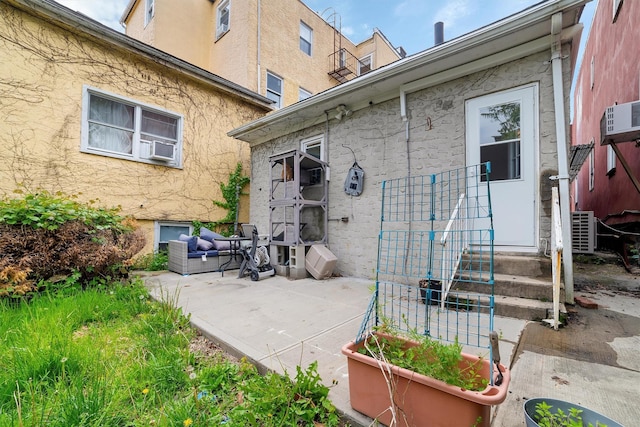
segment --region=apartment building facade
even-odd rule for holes
[[[332,8],[319,15],[300,0],[265,1],[261,0],[182,0],[178,2],[170,0],[131,0],[120,19],[127,35],[233,82],[272,99],[278,108],[287,106],[395,61],[404,56],[402,48],[395,48],[379,30],[375,29],[370,38],[356,44],[342,34],[340,16]]]

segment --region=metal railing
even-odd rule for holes
[[[459,214],[465,209],[466,203],[466,193],[462,193],[459,197],[458,202],[455,207],[448,222],[440,241],[441,248],[443,255],[441,276],[443,281],[441,284],[443,295],[441,303],[441,308],[443,308],[455,278],[458,274],[458,270],[463,256],[468,247],[468,240],[461,231],[465,230],[467,226],[467,218]],[[459,239],[452,238],[455,234],[463,237]]]

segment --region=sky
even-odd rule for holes
[[[370,37],[374,28],[381,30],[395,47],[402,46],[408,54],[413,54],[431,47],[434,42],[434,24],[439,21],[443,22],[445,41],[467,33],[520,11],[541,1],[538,0],[385,0],[302,0],[305,4],[327,20],[341,27],[342,31],[351,41],[358,43]],[[61,4],[80,12],[116,30],[124,32],[119,21],[129,0],[56,0]],[[581,19],[586,27],[590,24],[596,0],[586,6]],[[586,32],[582,40],[586,40]]]
[[[444,40],[447,41],[499,20],[540,2],[540,0],[309,0],[302,0],[305,4],[331,23],[335,23],[352,42],[358,43],[370,37],[374,28],[378,28],[395,47],[403,47],[407,54],[414,54],[434,45],[434,24],[439,21],[444,23]],[[124,31],[119,21],[129,0],[55,0],[65,6],[82,13],[118,31]],[[593,0],[586,5],[581,17],[581,21],[585,27],[581,40],[581,48],[579,52],[578,67],[597,1]]]

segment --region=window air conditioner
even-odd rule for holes
[[[150,147],[151,151],[150,158],[155,160],[166,161],[171,161],[175,160],[175,146],[174,144],[153,140]]]
[[[600,124],[601,132],[601,145],[612,143],[634,141],[640,139],[640,100],[628,103],[615,105],[606,108]]]

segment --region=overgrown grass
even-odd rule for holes
[[[288,375],[259,375],[254,366],[245,361],[235,362],[222,356],[208,357],[190,350],[189,343],[196,336],[187,319],[172,302],[178,296],[166,296],[163,303],[152,301],[140,280],[124,283],[104,283],[84,290],[67,282],[63,288],[35,296],[30,302],[0,299],[0,358],[3,368],[0,372],[0,426],[204,426],[224,424],[231,426],[313,426],[314,420],[328,426],[340,424],[335,409],[327,398],[328,388],[322,385],[314,363],[306,371],[299,368],[294,382]]]

